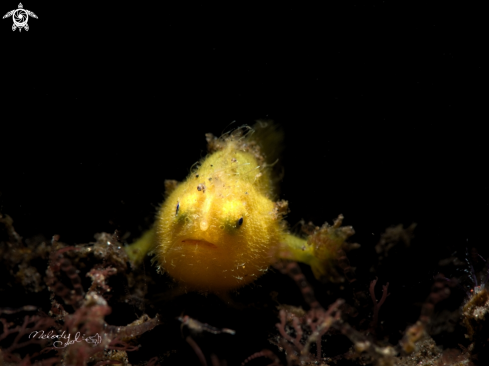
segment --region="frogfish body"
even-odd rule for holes
[[[216,291],[224,291],[236,288],[254,281],[265,272],[273,260],[271,253],[271,247],[283,241],[284,233],[280,215],[271,199],[274,190],[270,172],[264,157],[251,133],[244,135],[242,129],[221,139],[216,139],[208,135],[209,142],[218,149],[203,160],[198,168],[182,183],[177,186],[164,202],[156,217],[155,226],[156,245],[155,254],[158,262],[170,276],[192,289]]]
[[[253,282],[277,259],[297,260],[310,265],[317,278],[324,275],[328,266],[345,239],[353,233],[351,227],[340,227],[342,216],[331,226],[325,224],[306,240],[288,233],[283,217],[287,212],[287,201],[276,201],[276,189],[278,178],[272,171],[282,146],[282,131],[271,122],[260,121],[252,128],[245,126],[217,138],[210,134],[206,134],[210,154],[201,161],[183,183],[167,184],[167,197],[157,213],[153,228],[144,234],[142,238],[125,248],[133,263],[139,263],[148,252],[152,251],[159,269],[165,271],[175,280],[186,289],[206,292],[223,293]]]

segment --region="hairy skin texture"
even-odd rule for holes
[[[270,244],[282,242],[283,238],[280,222],[274,214],[274,203],[265,196],[264,192],[267,188],[267,182],[264,175],[256,177],[259,173],[258,164],[251,154],[237,150],[234,143],[229,143],[224,150],[215,153],[206,159],[196,173],[176,188],[161,208],[156,221],[156,234],[158,242],[156,253],[158,260],[171,276],[193,288],[214,290],[226,290],[238,287],[253,281],[271,264]]]
[[[184,182],[179,184],[167,182],[167,198],[157,213],[154,226],[137,242],[126,248],[129,256],[135,263],[140,262],[149,250],[154,250],[156,260],[161,268],[187,289],[223,293],[253,282],[278,258],[297,260],[311,265],[317,277],[324,274],[325,261],[331,257],[331,252],[321,243],[321,248],[287,232],[283,216],[287,211],[287,203],[283,201],[273,202],[275,186],[271,172],[272,160],[278,154],[282,138],[281,132],[273,123],[260,121],[253,128],[242,127],[217,139],[208,133],[207,137],[210,153],[187,178]],[[345,236],[338,225],[326,229],[327,245],[337,248],[352,231]]]

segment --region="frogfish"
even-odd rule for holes
[[[317,227],[305,237],[292,234],[284,218],[288,211],[288,202],[278,199],[278,186],[281,176],[276,168],[283,145],[283,130],[274,122],[261,120],[252,127],[243,126],[219,137],[207,133],[208,155],[196,164],[184,182],[165,181],[166,197],[157,212],[153,226],[136,242],[126,247],[129,258],[136,266],[149,253],[154,255],[153,260],[160,271],[164,271],[187,290],[218,293],[224,293],[251,283],[266,272],[276,260],[292,260],[310,264],[316,279],[327,275],[347,238],[354,233],[352,227],[341,227],[342,215],[331,225],[325,224],[321,227]]]

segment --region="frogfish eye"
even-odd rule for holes
[[[243,223],[243,217],[242,217],[237,221],[237,225],[235,226],[240,227]]]
[[[179,211],[179,208],[180,206],[178,201],[177,203],[175,215],[177,215]]]

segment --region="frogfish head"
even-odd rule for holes
[[[198,170],[193,173],[170,194],[159,211],[156,222],[157,247],[155,251],[156,259],[164,270],[177,281],[188,288],[203,291],[220,292],[234,289],[254,281],[263,274],[272,262],[271,248],[280,242],[282,233],[280,222],[274,214],[274,203],[265,195],[256,169],[247,174],[249,167],[245,166],[234,170],[223,164],[223,159],[232,164],[247,161],[241,152],[234,155],[222,154],[213,159],[208,158]]]

